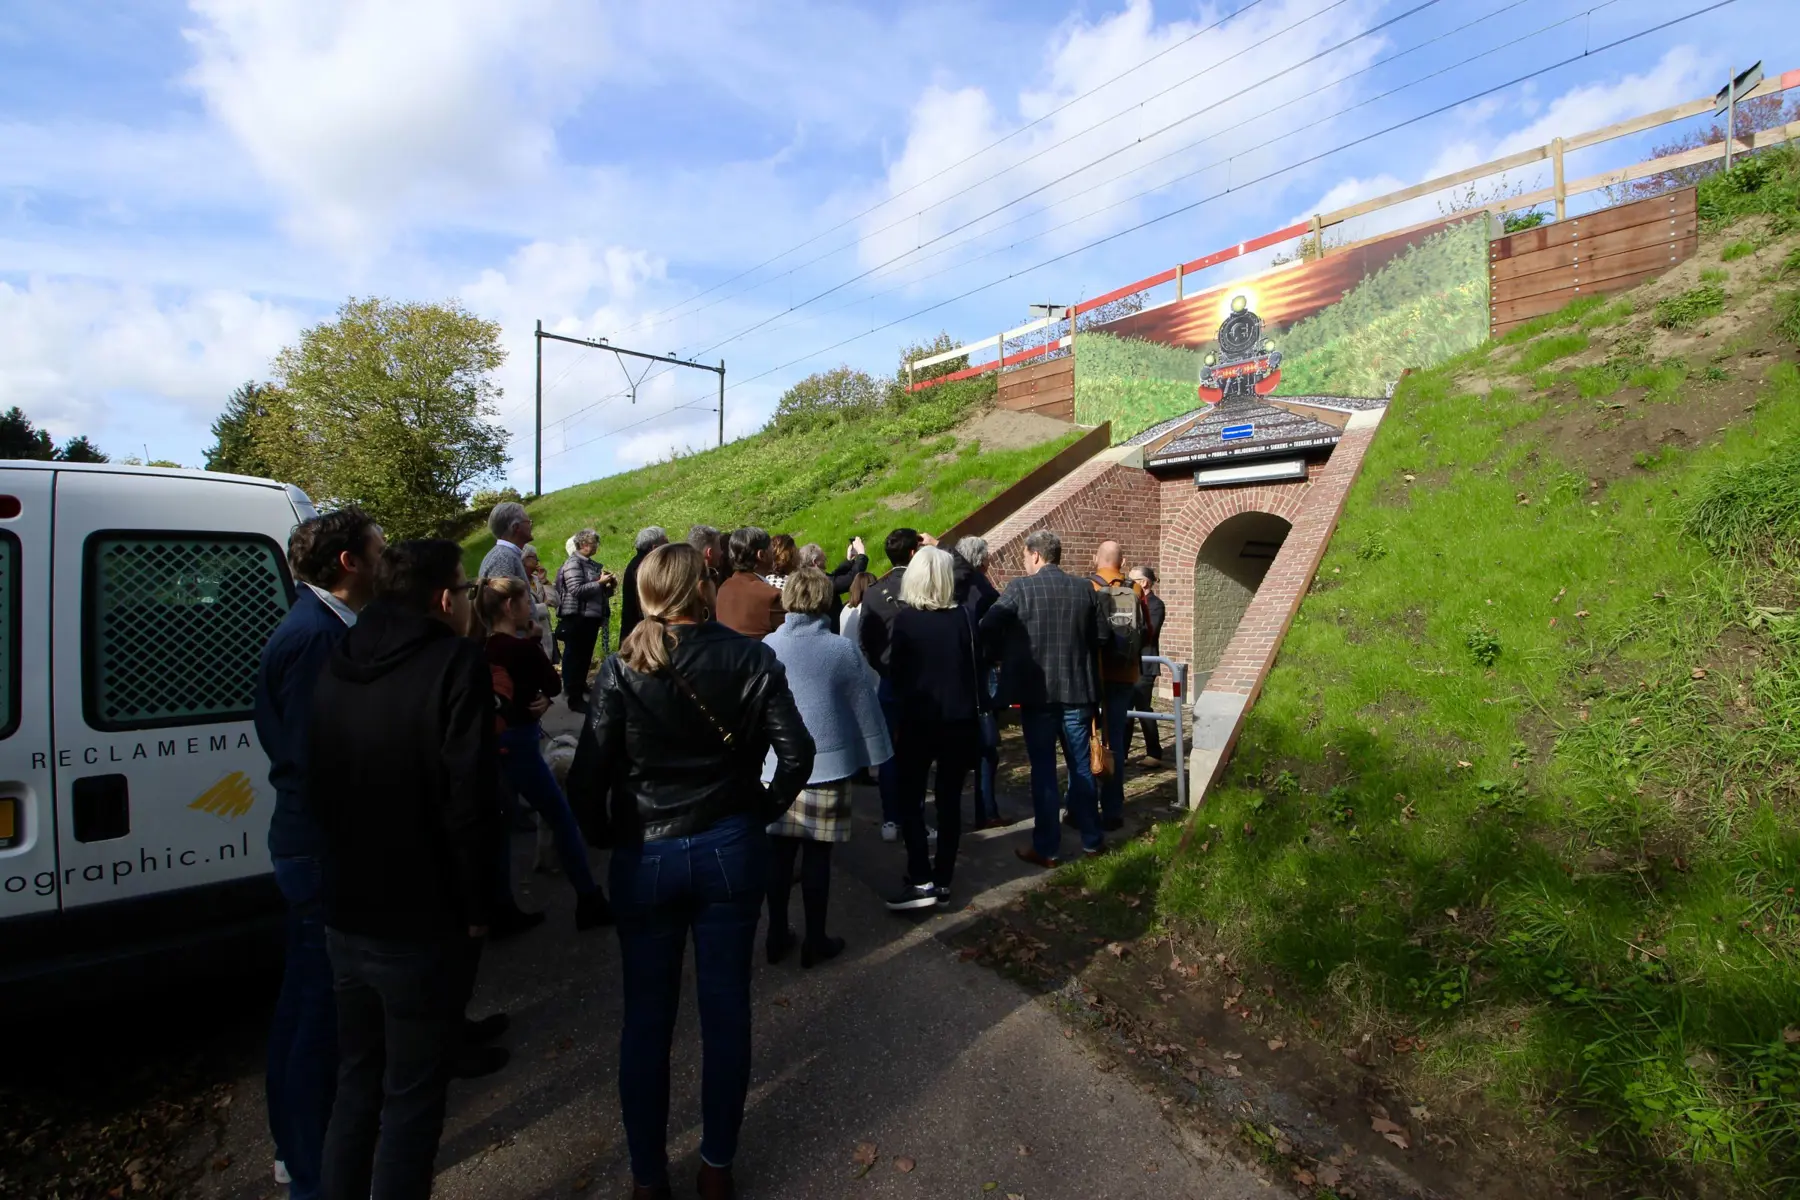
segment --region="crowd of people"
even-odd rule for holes
[[[812,968],[840,956],[847,943],[828,929],[832,846],[851,837],[853,786],[875,775],[883,840],[904,843],[905,869],[885,904],[897,913],[933,909],[950,901],[971,781],[970,825],[1005,826],[996,792],[1000,714],[1016,708],[1030,765],[1033,831],[1018,857],[1041,868],[1059,864],[1065,818],[1089,856],[1121,825],[1132,706],[1147,710],[1162,611],[1152,567],[1125,568],[1117,542],[1101,543],[1089,576],[1064,572],[1058,535],[1043,529],[1025,539],[1024,573],[1001,590],[989,580],[989,547],[973,536],[947,548],[913,528],[894,529],[883,544],[890,570],[877,578],[860,537],[831,571],[822,547],[758,529],[694,525],[683,542],[646,527],[620,576],[599,563],[594,530],[575,532],[553,582],[539,564],[529,512],[512,502],[489,515],[495,543],[472,580],[453,541],[386,541],[378,525],[354,507],[305,521],[289,541],[298,598],[262,654],[255,716],[277,798],[269,845],[288,912],[287,962],[268,1052],[269,1120],[292,1200],[427,1197],[451,1079],[500,1070],[506,1014],[468,1015],[484,941],[521,934],[545,921],[514,900],[510,829],[535,812],[575,893],[575,929],[616,928],[624,999],[618,1086],[637,1198],[670,1196],[666,1143],[672,1043],[686,943],[693,939],[702,1043],[701,1197],[727,1197],[752,1064],[750,986],[757,931],[766,908],[765,959]],[[558,697],[585,721],[564,782],[547,765],[542,719]],[[590,850],[610,851],[605,888],[594,875]],[[618,653],[606,643],[615,597],[621,610]],[[799,933],[789,919],[794,879],[802,892]],[[1154,722],[1144,721],[1146,753],[1161,758]]]

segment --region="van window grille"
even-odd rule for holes
[[[276,546],[268,540],[221,534],[106,534],[90,538],[86,583],[89,620],[85,701],[91,725],[114,730],[241,719],[251,715],[261,649],[291,605],[289,588]]]

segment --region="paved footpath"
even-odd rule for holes
[[[1047,1007],[995,972],[959,960],[945,938],[981,912],[1015,896],[1037,877],[1012,855],[1030,827],[964,837],[954,908],[923,918],[890,915],[880,901],[904,868],[901,849],[879,839],[879,803],[872,789],[858,789],[854,838],[834,855],[831,928],[850,942],[845,956],[807,972],[792,957],[773,968],[758,953],[755,980],[755,1069],[736,1173],[745,1200],[859,1197],[1079,1200],[1265,1196],[1272,1190],[1248,1171],[1177,1131],[1148,1096],[1097,1063]],[[487,949],[472,1013],[508,1011],[513,1062],[495,1077],[454,1085],[435,1194],[457,1200],[626,1195],[630,1187],[615,1085],[621,998],[613,931],[573,932],[573,896],[560,877],[523,874],[526,904],[550,912],[545,927]],[[690,1194],[699,1141],[698,1029],[692,1005],[691,955],[675,1049],[671,1147],[677,1196]],[[204,1194],[235,1199],[274,1194],[264,1170],[272,1153],[262,1127],[260,1074],[240,1079],[228,1146],[233,1168],[212,1180]],[[860,1179],[852,1160],[860,1143],[874,1143],[880,1160]],[[515,847],[523,863],[532,839],[520,836]],[[801,919],[797,887],[790,919]],[[897,1157],[917,1164],[902,1173]]]

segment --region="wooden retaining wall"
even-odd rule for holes
[[[1074,422],[1074,356],[1070,354],[1049,361],[1006,371],[1000,376],[997,392],[997,406],[1010,410],[1032,412],[1066,422]]]
[[[1497,337],[1521,322],[1558,310],[1579,297],[1620,292],[1656,276],[1693,255],[1697,246],[1696,192],[1692,186],[1652,198],[1619,205],[1502,237],[1490,242],[1490,334]]]

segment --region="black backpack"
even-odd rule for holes
[[[1097,600],[1102,629],[1102,661],[1106,666],[1122,668],[1128,665],[1134,670],[1141,670],[1141,660],[1146,633],[1142,602],[1129,580],[1111,584],[1096,574],[1090,580],[1098,590]]]

